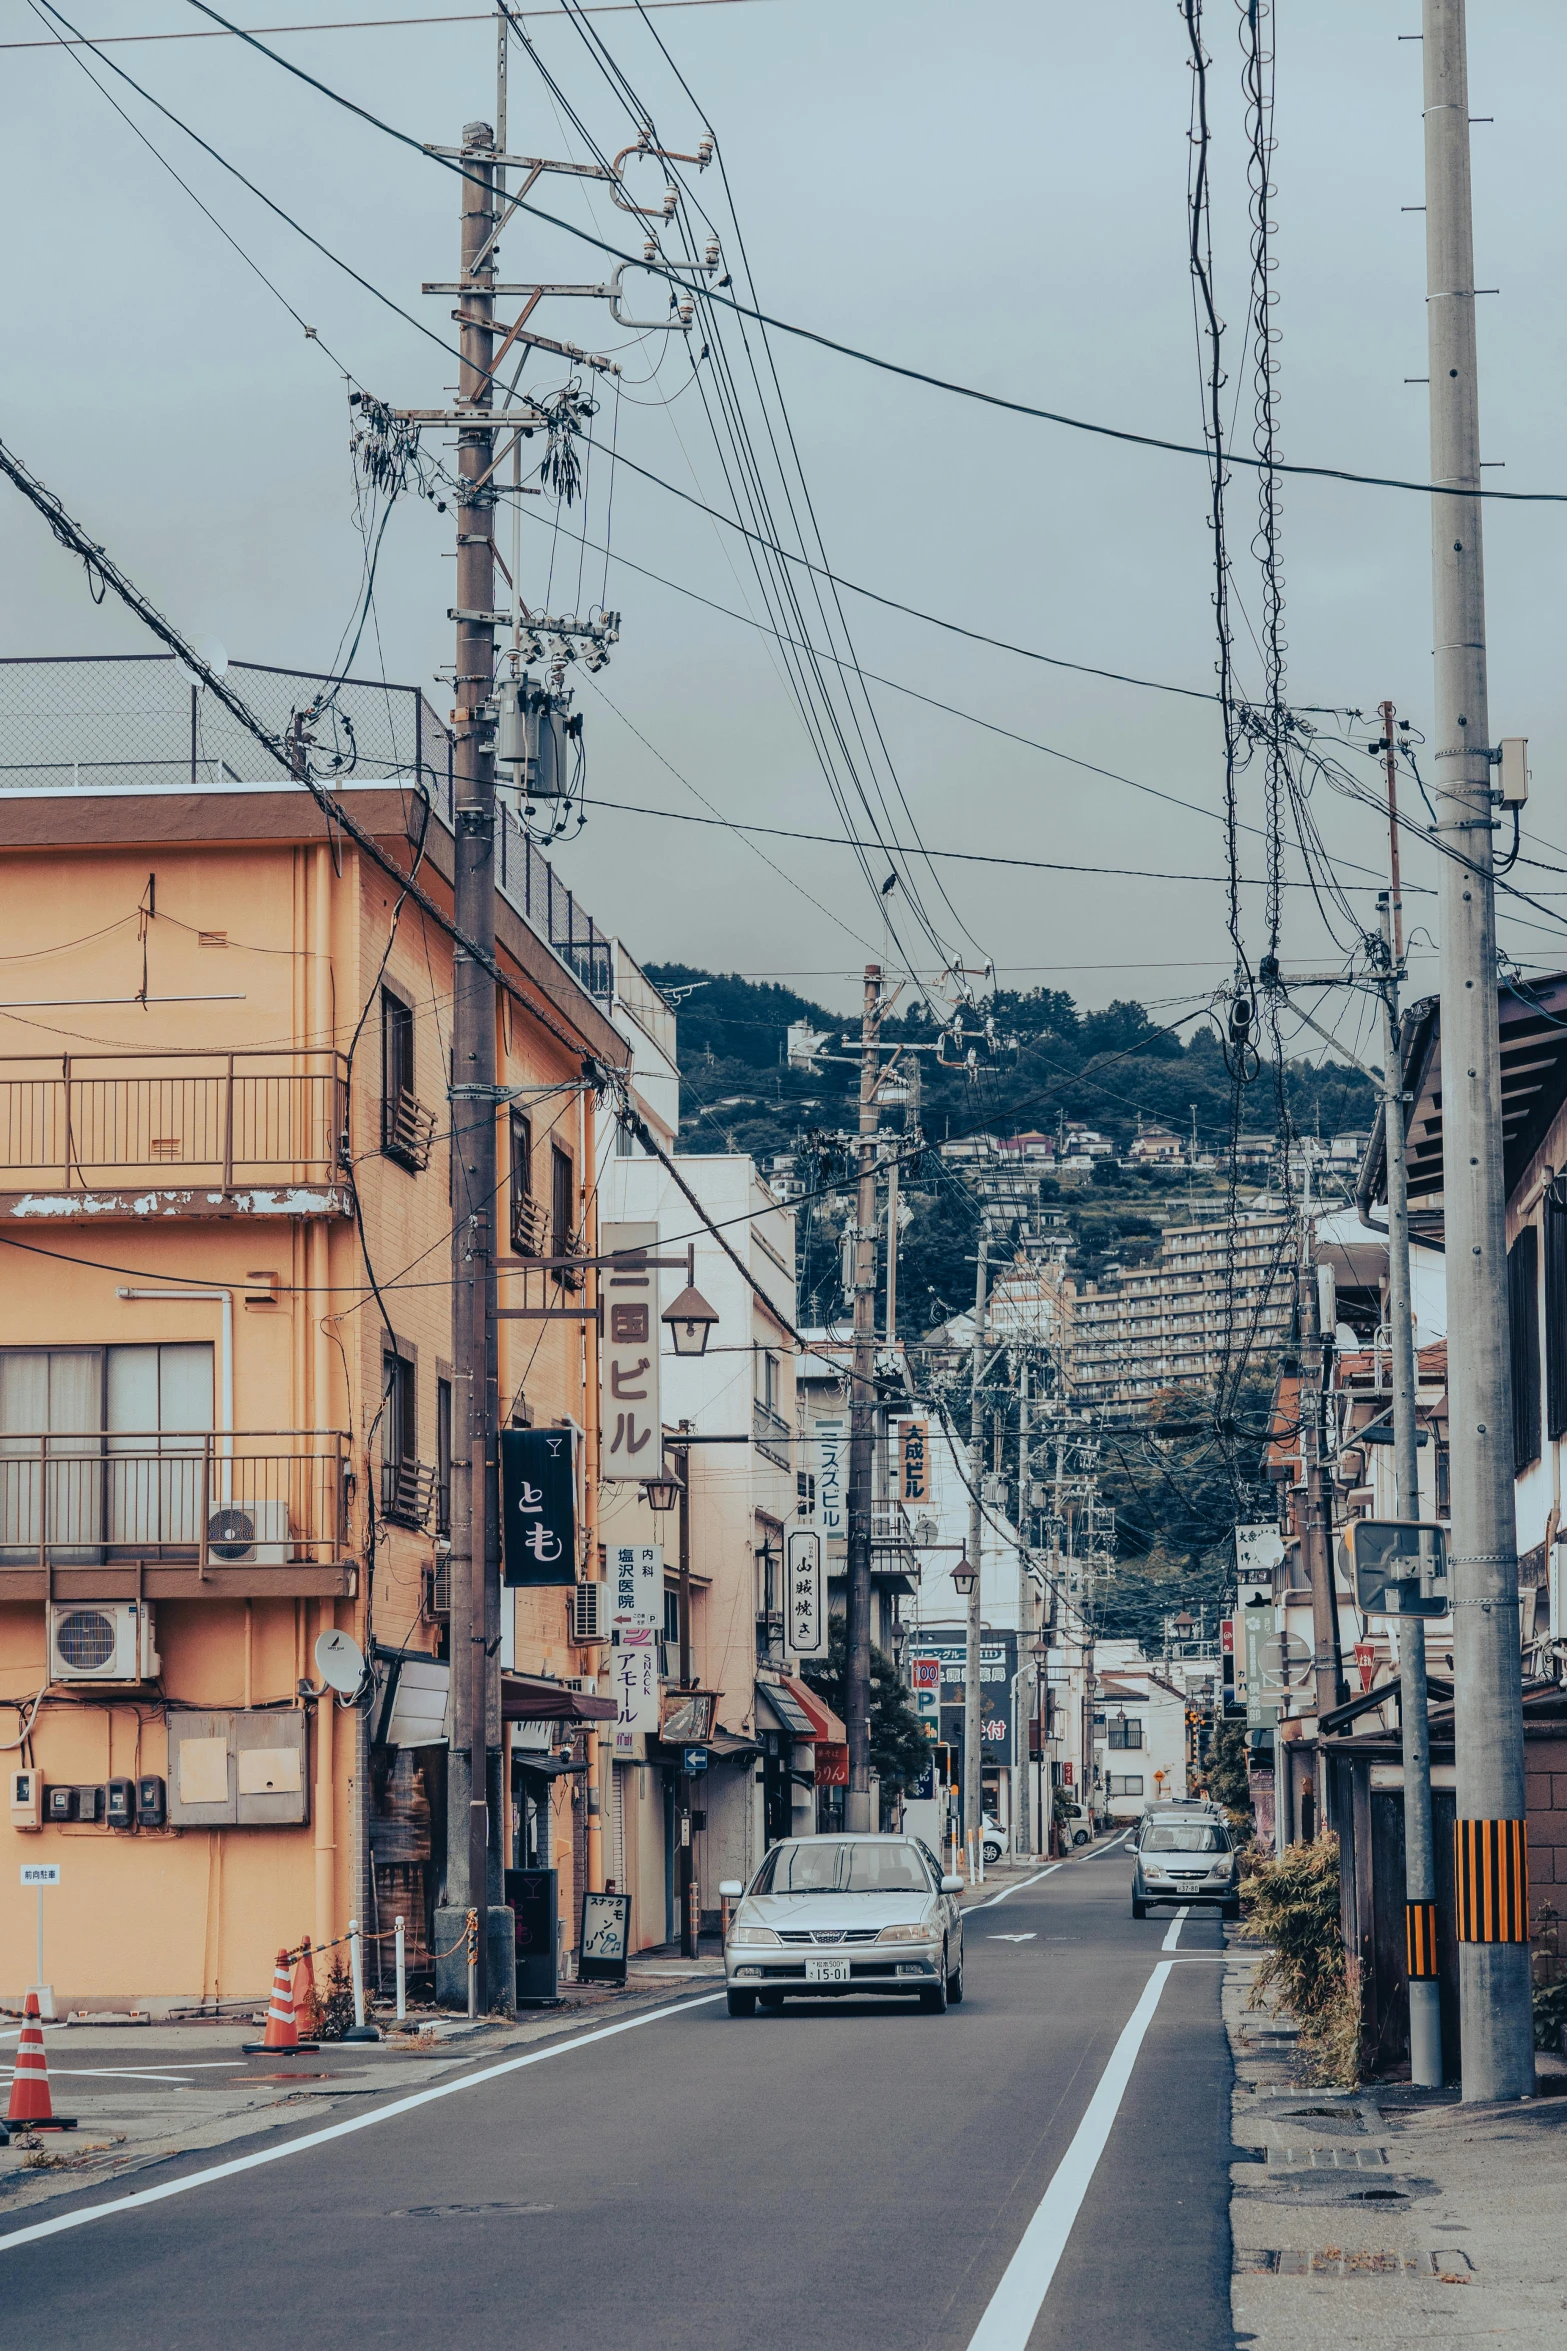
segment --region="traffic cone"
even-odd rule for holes
[[[8,2125],[34,2129],[75,2129],[76,2119],[56,2116],[53,2111],[37,1995],[30,1991],[26,1996],[25,2010],[6,2120]]]
[[[278,1952],[264,2038],[263,2042],[241,2044],[243,2054],[270,2053],[314,2052],[317,2044],[300,2040],[295,2019],[288,1954],[286,1947]]]
[[[319,2004],[314,1968],[311,1938],[307,1934],[302,1940],[299,1957],[293,1973],[292,1994],[296,2022],[308,2034],[318,2032],[320,2027]]]

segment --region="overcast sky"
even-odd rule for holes
[[[926,5],[924,0],[725,0],[659,11],[653,21],[718,134],[763,307],[870,352],[1062,411],[1187,441],[1202,429],[1185,235],[1190,76],[1177,6]],[[5,438],[176,620],[245,658],[326,668],[354,603],[360,569],[342,378],[64,52],[35,46],[4,55]],[[1204,466],[987,410],[779,336],[772,349],[831,562],[848,579],[1027,647],[1200,689],[1213,684],[1211,562]],[[1424,478],[1427,462],[1423,243],[1420,108],[1417,0],[1280,0],[1276,150],[1280,445],[1285,457]],[[583,690],[596,798],[833,834],[842,828],[767,637],[611,562],[608,599],[625,617],[603,701]],[[1524,0],[1471,18],[1477,219],[1483,426],[1493,486],[1566,487],[1560,89],[1567,78],[1567,10]],[[106,52],[376,285],[448,335],[450,305],[418,287],[456,272],[457,184],[230,38],[120,44]],[[879,900],[842,847],[762,842],[787,881],[732,833],[599,808],[555,862],[595,917],[638,954],[777,976],[846,1005],[849,975],[885,944]],[[875,686],[874,705],[911,812],[928,846],[1212,877],[1223,870],[1220,824]],[[1418,495],[1289,481],[1283,523],[1290,699],[1371,711],[1385,694],[1426,730],[1431,686],[1428,516]],[[945,865],[926,903],[953,946],[979,941],[1010,985],[1189,1001],[1225,974],[1223,891],[1214,884]],[[844,605],[864,667],[1094,765],[1217,811],[1223,766],[1213,706],[1046,669],[849,597]],[[116,98],[358,380],[398,403],[435,403],[455,377],[443,354],[330,266],[99,65]],[[1491,508],[1486,517],[1493,731],[1532,738],[1534,854],[1558,863],[1562,717],[1563,509]],[[475,22],[274,36],[272,46],[418,139],[447,143],[494,108],[494,28]],[[722,506],[723,475],[683,350],[625,337],[597,303],[557,301],[533,323],[622,360],[618,446],[665,479]],[[444,712],[453,517],[410,498],[392,516],[361,673],[424,684]],[[92,602],[31,511],[6,492],[1,587],[6,653],[143,649],[133,622]],[[612,551],[737,611],[763,609],[738,539],[622,467],[614,483]],[[1207,0],[1216,140],[1214,218],[1232,393],[1244,365],[1246,213],[1236,6]],[[576,28],[539,12],[529,28],[573,107],[608,152],[634,132]],[[592,19],[670,141],[693,148],[703,126],[634,12]],[[603,563],[553,539],[547,501],[527,502],[523,592],[568,608],[599,593]],[[513,54],[510,146],[580,160],[587,152],[523,57]],[[603,258],[558,232],[519,221],[503,244],[503,276],[599,277]],[[1242,680],[1257,686],[1253,484],[1239,475],[1230,494]],[[172,0],[76,0],[66,11],[87,33],[189,31],[203,20]],[[1380,873],[1386,834],[1373,813],[1318,789],[1313,808],[1338,855]],[[635,224],[558,178],[537,200],[632,250]],[[1319,960],[1327,946],[1308,891],[1288,892],[1285,957]],[[1533,912],[1502,930],[1521,962],[1556,968],[1558,925]],[[353,15],[355,0],[272,8],[231,4],[246,25]],[[26,0],[4,0],[0,39],[48,39]],[[610,466],[591,479],[587,535],[603,542]],[[1556,871],[1518,873],[1567,916]],[[1244,816],[1260,821],[1261,781],[1247,777]],[[1261,945],[1260,892],[1247,891],[1248,927]]]

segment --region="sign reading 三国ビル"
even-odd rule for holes
[[[600,1229],[601,1252],[618,1260],[600,1267],[602,1326],[600,1346],[601,1478],[629,1482],[659,1475],[663,1468],[659,1362],[658,1274],[645,1263],[650,1252],[657,1252],[658,1228],[655,1222],[603,1224]]]
[[[818,1451],[816,1499],[816,1517],[818,1532],[826,1539],[845,1537],[847,1528],[846,1487],[848,1463],[849,1424],[845,1418],[836,1417],[817,1420],[814,1430]]]
[[[500,1432],[500,1473],[503,1579],[507,1586],[573,1585],[576,1579],[574,1430],[567,1428],[508,1430]]]
[[[819,1655],[826,1646],[826,1634],[820,1535],[813,1529],[796,1529],[787,1534],[786,1565],[788,1584],[788,1646],[797,1656]]]

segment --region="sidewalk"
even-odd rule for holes
[[[1289,2018],[1246,2008],[1256,1948],[1232,1939],[1223,1981],[1223,2013],[1235,2066],[1232,2112],[1232,2310],[1237,2344],[1265,2351],[1319,2351],[1326,2341],[1403,2344],[1428,2331],[1450,2341],[1545,2349],[1567,2340],[1560,2225],[1567,2192],[1567,2060],[1541,2057],[1541,2084],[1557,2094],[1506,2107],[1461,2105],[1456,2090],[1436,2092],[1388,2082],[1350,2093],[1301,2086]]]

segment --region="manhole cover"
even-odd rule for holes
[[[388,2218],[452,2218],[535,2215],[549,2212],[557,2208],[551,2203],[484,2202],[434,2205],[407,2208],[389,2213]]]

